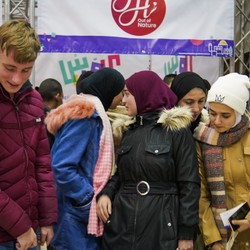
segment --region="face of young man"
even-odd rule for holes
[[[0,82],[4,89],[9,93],[11,97],[20,90],[23,85],[29,78],[31,74],[34,63],[35,62],[32,62],[21,64],[15,62],[14,59],[14,53],[12,52],[7,56],[5,52],[0,50]]]

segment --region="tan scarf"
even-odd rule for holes
[[[244,114],[241,120],[236,126],[232,128],[227,132],[223,133],[219,133],[213,128],[206,125],[202,123],[195,129],[194,136],[200,143],[204,165],[205,174],[211,195],[211,207],[214,217],[216,224],[220,232],[222,239],[222,243],[225,245],[227,241],[227,230],[225,229],[220,216],[220,213],[227,210],[226,203],[226,192],[224,180],[223,151],[222,151],[224,146],[229,146],[240,140],[247,131],[249,126],[249,119]]]
[[[98,217],[96,211],[96,196],[104,187],[108,181],[110,176],[113,165],[113,155],[114,157],[113,148],[113,139],[111,125],[107,115],[101,102],[98,98],[92,95],[88,95],[84,94],[85,98],[95,104],[95,108],[102,120],[103,128],[100,140],[98,159],[94,170],[93,179],[94,196],[92,201],[89,214],[88,229],[88,233],[96,236],[97,237],[102,235],[104,227],[102,221]]]

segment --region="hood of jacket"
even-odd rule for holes
[[[163,127],[169,130],[173,131],[177,131],[183,128],[186,128],[190,126],[192,119],[192,113],[190,108],[186,106],[182,107],[175,107],[171,109],[162,111],[158,120],[157,123],[161,123]]]
[[[47,116],[45,120],[46,125],[49,132],[55,135],[60,128],[67,122],[70,120],[75,119],[80,119],[87,118],[91,117],[94,113],[95,111],[95,107],[94,103],[88,100],[87,100],[86,96],[82,95],[72,95],[66,102],[55,109],[50,111]]]
[[[187,128],[190,126],[192,119],[192,113],[190,108],[186,106],[182,107],[175,107],[171,109],[167,110],[166,109],[162,111],[159,115],[159,119],[157,121],[158,124],[162,124],[162,125],[165,129],[173,131],[177,131],[183,128]],[[112,124],[112,127],[115,144],[118,145],[122,139],[123,133],[127,131],[131,125],[135,123],[136,122],[136,118],[134,117],[130,117],[126,116],[126,117],[116,119]]]

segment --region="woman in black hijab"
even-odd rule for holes
[[[83,249],[100,250],[100,232],[95,206],[96,201],[95,196],[107,182],[110,176],[113,165],[113,139],[111,127],[106,111],[111,107],[115,108],[118,103],[122,100],[122,93],[125,83],[124,77],[117,70],[109,68],[102,68],[88,77],[80,80],[77,84],[77,91],[78,95],[73,95],[67,99],[65,103],[60,106],[49,113],[46,119],[48,130],[55,135],[55,141],[52,148],[52,167],[57,188],[58,208],[58,220],[54,230],[55,233],[52,244],[57,249],[67,249],[74,250]]]
[[[178,99],[177,104],[179,106],[188,106],[191,108],[193,115],[193,119],[190,126],[191,132],[193,133],[196,127],[199,125],[200,121],[204,122],[208,121],[208,114],[205,108],[204,108],[207,98],[208,91],[211,86],[209,82],[205,79],[204,79],[196,73],[192,72],[182,72],[175,77],[172,83],[171,88],[176,95]],[[204,244],[200,234],[198,227],[195,236],[196,238],[194,244],[194,250],[200,250],[204,249]]]
[[[77,82],[76,88],[77,94],[83,93],[84,94],[90,94],[99,98],[103,105],[106,112],[109,108],[112,108],[111,105],[114,97],[119,94],[123,90],[125,81],[121,73],[114,69],[110,68],[103,68],[91,74],[87,77]]]
[[[206,102],[208,90],[211,88],[210,83],[197,74],[193,72],[182,72],[176,76],[172,83],[171,88],[176,95],[178,99],[177,105],[182,106],[189,106],[191,109],[193,114],[193,118],[190,129],[191,129],[192,133],[198,125],[201,120],[206,120],[207,118],[206,110],[204,108]]]

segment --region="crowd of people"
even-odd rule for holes
[[[150,69],[136,72],[126,79],[117,69],[103,68],[96,71],[83,72],[76,83],[76,93],[63,102],[63,85],[54,78],[45,79],[36,90],[29,81],[33,67],[41,46],[37,34],[26,20],[10,20],[0,26],[0,208],[0,250],[38,250],[40,246],[46,245],[47,249],[64,250],[142,250],[146,249],[169,250],[250,250],[250,213],[248,209],[242,216],[231,221],[226,225],[220,214],[243,204],[250,204],[250,119],[247,107],[250,85],[249,77],[235,72],[219,77],[214,83],[210,83],[195,72],[185,72],[167,75],[163,79]]]

